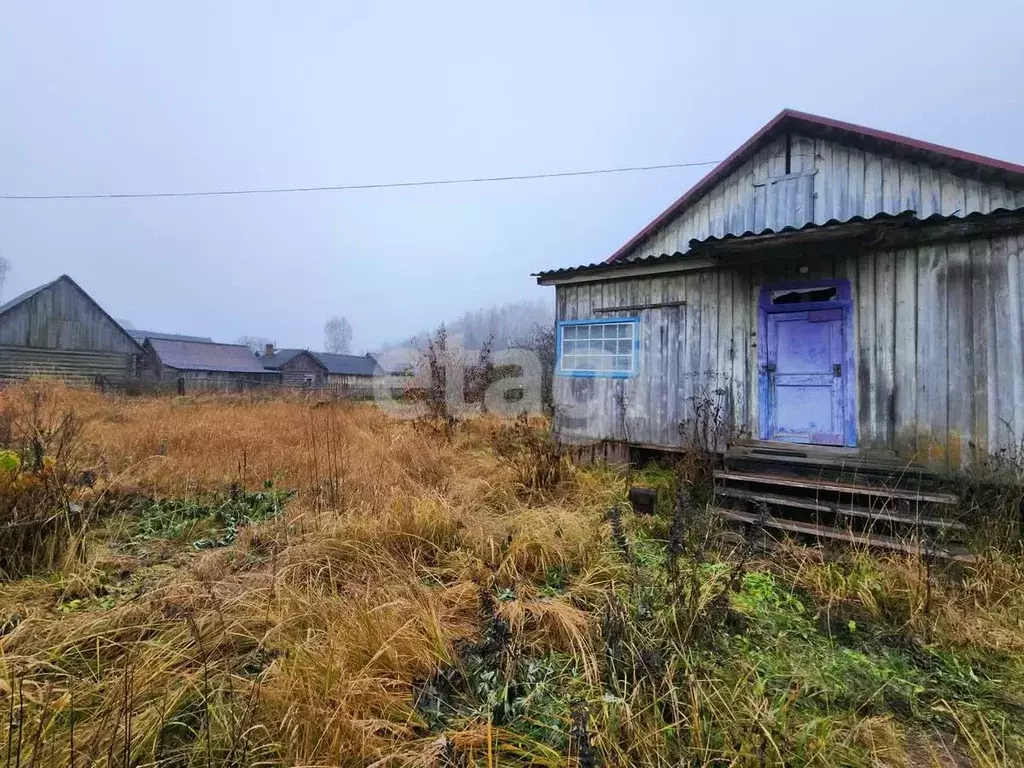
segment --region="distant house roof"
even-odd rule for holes
[[[262,356],[259,360],[267,370],[278,370],[299,355],[306,352],[315,360],[330,374],[364,376],[371,376],[383,372],[376,360],[369,354],[360,356],[329,353],[298,349],[281,349],[269,356]]]
[[[175,341],[190,341],[212,343],[212,338],[178,334],[164,333],[138,329],[130,328],[126,331],[141,344],[147,339],[157,339]]]
[[[372,376],[382,371],[376,360],[368,354],[362,356],[335,354],[317,352],[313,355],[326,367],[329,373],[334,374],[365,376]]]
[[[151,338],[146,342],[154,351],[163,365],[180,370],[195,370],[221,372],[262,374],[269,373],[255,356],[248,346],[242,345]]]
[[[88,294],[71,278],[67,274],[62,274],[57,278],[20,294],[0,306],[0,317],[4,314],[57,284],[63,281],[67,283],[80,293],[89,302],[94,306],[116,326],[139,348],[140,342],[133,337]]]
[[[273,354],[260,356],[259,360],[263,367],[269,370],[278,370],[284,365],[288,363],[296,357],[308,351],[301,349],[278,349]],[[314,354],[310,353],[311,357]]]

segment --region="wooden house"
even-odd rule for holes
[[[147,382],[175,389],[180,394],[199,391],[238,392],[278,384],[278,375],[264,368],[248,346],[243,345],[149,337],[145,340],[144,378]]]
[[[337,354],[298,349],[285,349],[275,350],[269,346],[260,360],[264,367],[279,373],[283,385],[298,388],[327,388],[352,391],[369,394],[372,388],[373,377],[385,373],[371,354],[357,355]]]
[[[138,343],[69,276],[63,276],[29,291],[0,306],[0,378],[56,377],[70,382],[122,387],[135,379],[142,350]]]
[[[267,369],[279,374],[282,385],[293,388],[306,388],[319,389],[326,385],[329,373],[325,365],[317,359],[314,353],[301,349],[286,349],[274,350],[273,346],[268,345],[265,352],[260,358],[260,363]]]
[[[605,456],[623,456],[629,446],[678,450],[688,429],[710,413],[718,416],[731,439],[768,447],[830,450],[843,455],[885,454],[954,471],[983,455],[1019,444],[1024,432],[1024,166],[792,110],[784,110],[617,251],[601,262],[539,273],[538,283],[557,287],[556,432],[563,441],[598,446]]]

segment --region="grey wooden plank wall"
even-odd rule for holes
[[[0,378],[26,379],[35,377],[54,378],[66,381],[93,383],[99,376],[112,385],[120,386],[135,377],[135,356],[122,353],[72,350],[45,349],[8,345],[2,345],[0,349]]]
[[[716,269],[558,286],[555,300],[559,320],[639,316],[641,321],[640,374],[632,379],[555,377],[556,428],[565,442],[582,442],[606,439],[663,447],[682,445],[678,424],[692,418],[694,399],[707,395],[724,406],[734,427],[756,435],[758,415],[757,304],[762,284],[803,279],[846,278],[852,283],[859,446],[885,448],[951,468],[971,463],[974,452],[1009,448],[1024,437],[1024,234],[969,241],[863,253],[855,256],[779,261],[729,269]],[[684,300],[685,306],[613,313],[595,311],[609,307]]]
[[[833,219],[844,221],[856,215],[868,217],[883,212],[894,214],[913,209],[922,218],[933,214],[958,215],[1024,206],[1024,190],[961,176],[923,164],[870,153],[830,141],[792,135],[790,173],[785,174],[785,137],[781,137],[764,147],[679,216],[636,246],[626,259],[688,251],[690,239],[802,225],[812,221],[821,224]]]
[[[9,311],[0,320],[0,344],[56,349],[70,349],[119,352],[127,354],[138,352],[138,348],[122,329],[65,280],[59,280]]]

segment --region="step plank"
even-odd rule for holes
[[[728,448],[730,452],[734,449],[740,449],[752,451],[763,450],[785,452],[810,458],[817,456],[842,456],[854,458],[858,457],[896,460],[897,456],[894,451],[886,449],[868,449],[852,447],[834,446],[828,446],[780,441],[763,440],[751,438],[736,438],[729,443]]]
[[[909,515],[887,510],[878,510],[862,507],[833,503],[812,499],[785,496],[780,494],[764,493],[728,487],[720,487],[716,489],[716,495],[756,502],[761,502],[783,507],[790,507],[837,514],[910,525],[918,525],[943,529],[965,530],[966,526],[961,522],[930,517]]]
[[[726,453],[725,460],[726,467],[732,469],[730,465],[738,463],[756,463],[768,465],[786,465],[796,468],[818,468],[853,474],[861,473],[867,475],[886,475],[896,479],[935,478],[936,474],[928,469],[902,461],[893,461],[860,457],[836,456],[838,457],[788,455],[775,453],[741,451]]]
[[[834,539],[854,544],[860,544],[912,554],[922,554],[927,551],[927,546],[922,543],[916,544],[885,536],[861,534],[834,528],[787,520],[767,516],[763,523],[765,527],[811,536]],[[975,556],[965,549],[945,547],[931,544],[931,554],[946,559],[963,562],[974,562]],[[727,519],[748,524],[756,524],[759,519],[757,515],[721,508],[717,508],[716,513]]]
[[[729,480],[753,483],[785,486],[830,492],[895,498],[921,502],[955,505],[959,500],[951,494],[891,489],[880,486],[857,485],[823,480],[813,480],[796,477],[757,473],[749,473],[719,470],[714,472],[715,480]]]

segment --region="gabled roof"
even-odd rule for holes
[[[269,370],[278,370],[285,365],[300,355],[307,354],[318,364],[326,370],[326,368],[315,356],[315,355],[307,350],[297,349],[277,349],[273,354],[261,356],[259,360],[263,367]]]
[[[262,365],[269,370],[278,370],[301,354],[307,354],[321,366],[326,373],[340,375],[371,376],[384,371],[370,354],[360,356],[356,355],[338,354],[299,349],[281,349],[276,351],[271,355],[258,358]]]
[[[116,327],[141,351],[141,347],[138,341],[134,338],[86,292],[71,278],[66,274],[62,274],[57,278],[27,291],[17,296],[0,306],[0,317],[20,305],[61,282],[65,282],[78,292]]]
[[[212,343],[212,338],[186,335],[156,332],[145,330],[131,328],[126,331],[141,344],[147,339],[159,339],[177,341],[192,341]]]
[[[851,146],[904,158],[913,159],[966,175],[1003,181],[1015,186],[1024,186],[1024,166],[900,135],[790,109],[784,109],[664,211],[608,258],[605,262],[612,263],[630,252],[633,248],[700,199],[708,191],[744,163],[763,145],[778,136],[791,132],[799,132],[810,137],[826,138]]]
[[[145,344],[153,349],[163,365],[180,370],[195,370],[234,373],[266,374],[271,372],[264,368],[248,346],[242,345],[149,338]]]

